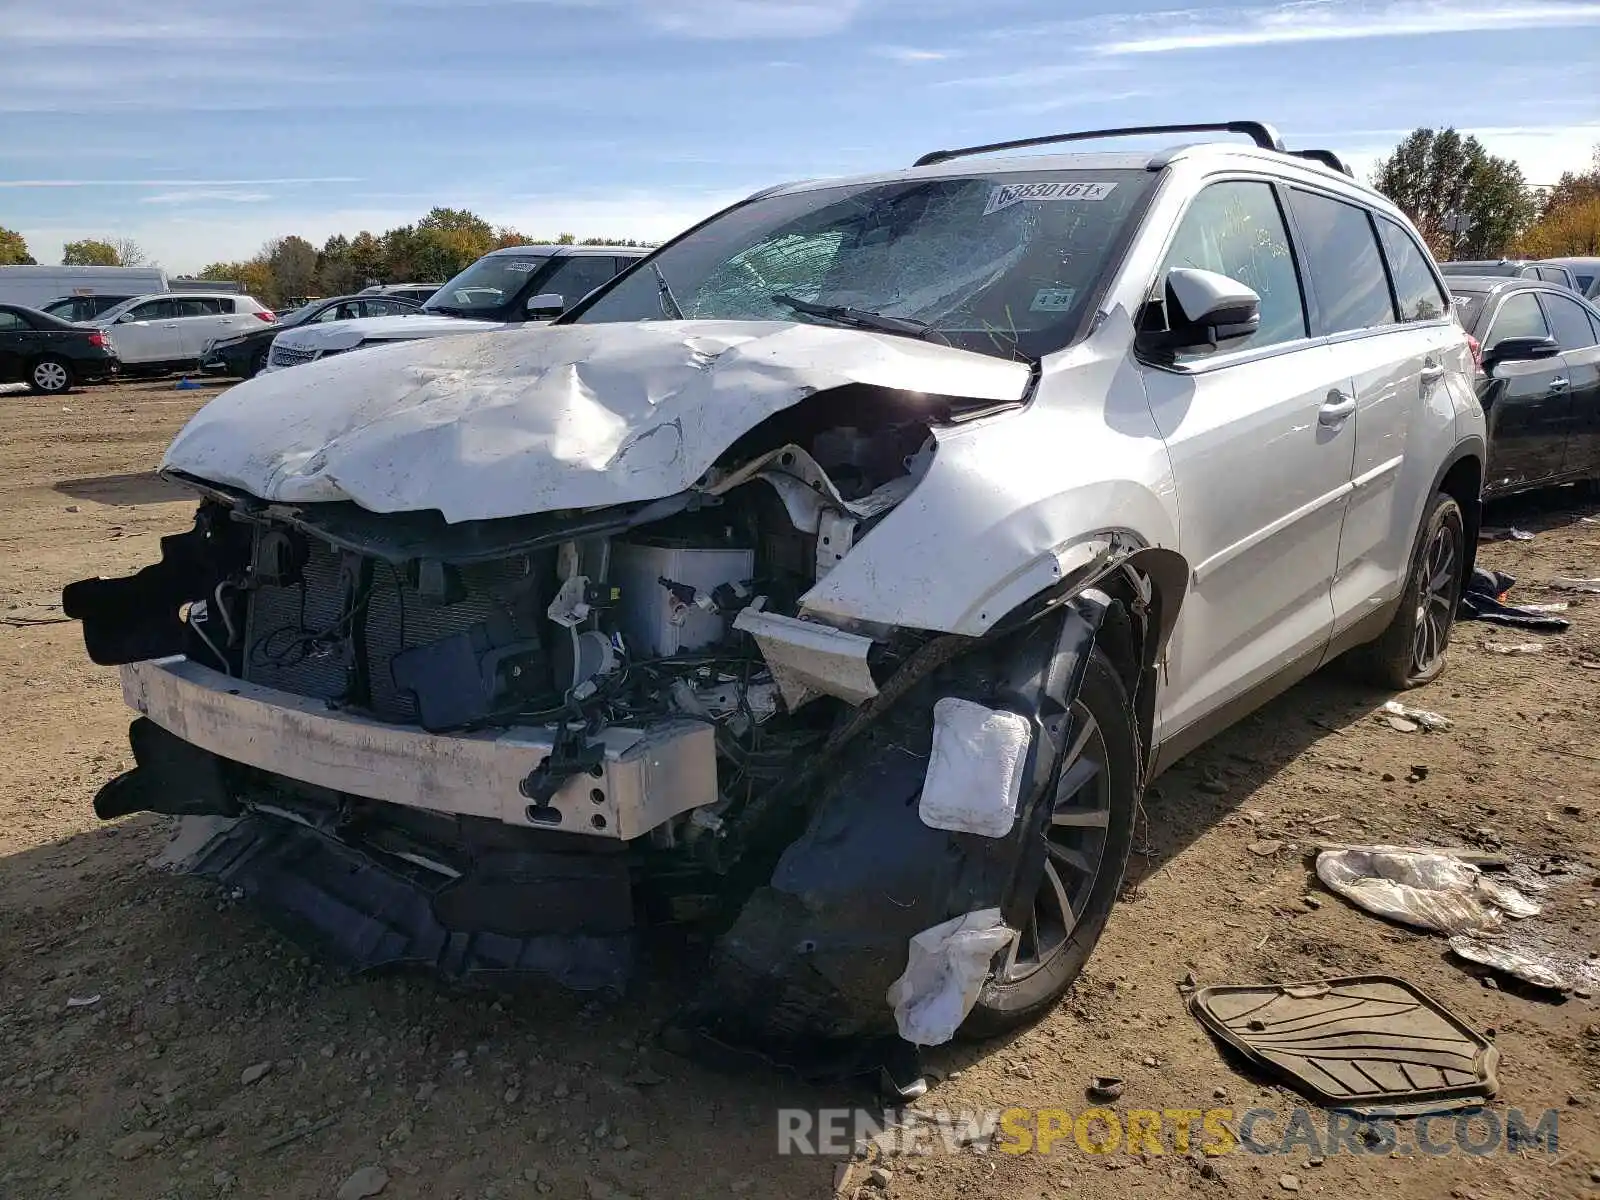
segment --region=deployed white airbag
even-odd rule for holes
[[[991,709],[964,699],[946,697],[935,703],[933,743],[919,811],[922,821],[933,828],[1000,838],[1010,833],[1015,819],[1031,737],[1030,723],[1017,713]]]
[[[973,912],[923,931],[910,939],[907,969],[889,988],[885,997],[892,1007],[900,1036],[915,1045],[937,1045],[950,1041],[976,1003],[995,956],[1008,948],[1016,932],[1003,923],[998,907]]]

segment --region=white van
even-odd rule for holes
[[[30,266],[0,266],[0,301],[35,308],[42,308],[52,301],[68,297],[104,295],[136,296],[167,292],[168,278],[161,268],[85,266]]]

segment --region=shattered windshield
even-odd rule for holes
[[[718,218],[652,258],[653,269],[632,273],[575,318],[580,322],[697,319],[800,321],[877,328],[1004,357],[1034,358],[1063,346],[1097,292],[1112,247],[1150,186],[1151,174],[1130,169],[1022,172],[840,185],[757,199]]]
[[[498,310],[518,293],[528,281],[531,275],[545,266],[549,259],[547,255],[500,255],[496,254],[479,260],[438,289],[422,307],[423,311],[457,315],[471,315]]]

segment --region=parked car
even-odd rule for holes
[[[1476,277],[1501,276],[1541,280],[1582,293],[1573,272],[1563,265],[1552,262],[1536,262],[1520,260],[1462,260],[1441,264],[1441,269],[1447,277],[1464,276]]]
[[[306,325],[398,315],[417,310],[416,302],[396,296],[379,296],[362,294],[314,301],[300,308],[276,315],[276,323],[213,340],[202,351],[200,366],[204,373],[250,378],[264,369],[273,339],[284,330]]]
[[[1592,301],[1600,299],[1600,257],[1558,257],[1542,260],[1543,263],[1558,266],[1569,270],[1573,275],[1576,290]]]
[[[1082,968],[1117,896],[1145,784],[1193,747],[1347,650],[1386,688],[1437,678],[1478,531],[1485,434],[1468,341],[1426,247],[1401,211],[1323,151],[1289,152],[1268,125],[1151,126],[1150,134],[1246,133],[1254,143],[993,158],[992,153],[1109,136],[1090,132],[932,153],[908,170],[772,187],[699,224],[541,328],[437,339],[258,377],[213,399],[168,448],[162,471],[201,497],[195,530],[164,540],[161,569],[70,585],[62,598],[96,662],[122,664],[137,767],[99,791],[102,818],[148,809],[186,816],[183,864],[278,913],[286,926],[366,967],[405,961],[461,976],[540,972],[582,989],[626,981],[642,912],[711,920],[720,933],[686,1026],[787,1057],[1009,1029],[1052,1007]],[[524,305],[575,259],[524,251],[486,258],[424,307],[467,315]],[[913,939],[984,979],[974,992],[931,993],[905,970]]]
[[[65,321],[84,323],[91,322],[95,317],[133,297],[132,295],[116,294],[96,294],[61,297],[43,305],[40,310]]]
[[[507,248],[491,252],[432,293],[418,311],[396,317],[303,326],[276,336],[265,371],[300,365],[354,349],[434,337],[479,332],[515,326],[531,320],[547,320],[647,254],[647,250],[613,247],[540,245]]]
[[[0,304],[0,383],[26,382],[36,393],[57,394],[70,390],[76,383],[101,380],[116,372],[118,361],[112,339],[102,331],[83,328],[46,313],[20,305]]]
[[[403,283],[401,284],[373,285],[363,289],[360,294],[403,298],[421,304],[428,300],[443,284],[437,283]]]
[[[1487,419],[1488,451],[1485,493],[1491,497],[1564,483],[1600,479],[1600,309],[1565,289],[1539,281],[1485,277],[1451,277],[1450,284],[1459,320],[1482,348],[1478,392]]]
[[[92,296],[104,293],[127,296],[167,292],[169,279],[160,268],[81,266],[0,265],[0,302],[18,304],[36,308],[65,296]]]
[[[92,321],[95,326],[113,331],[122,364],[144,370],[195,368],[207,342],[274,322],[274,314],[249,296],[195,293],[171,293],[135,297],[102,313]]]

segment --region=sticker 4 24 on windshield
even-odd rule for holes
[[[995,186],[991,192],[983,214],[987,216],[1010,206],[1027,201],[1099,201],[1105,199],[1117,185],[1113,182],[1081,181],[1077,182],[1046,182]]]

